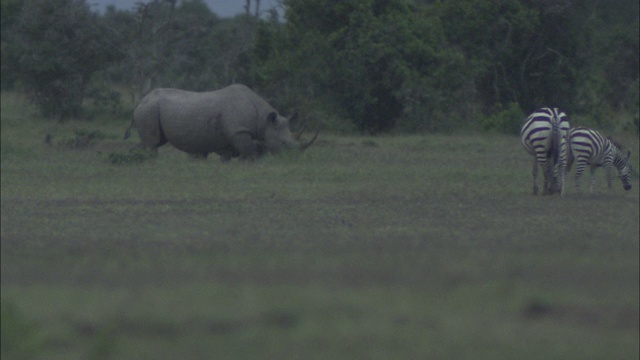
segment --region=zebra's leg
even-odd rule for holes
[[[562,150],[563,148],[562,154],[560,158],[560,167],[561,185],[561,196],[564,196],[566,188],[565,189],[566,180],[568,176],[569,157],[572,156],[568,153],[571,151],[567,148],[567,143],[563,143]]]
[[[612,163],[606,162],[604,165],[605,170],[607,179],[608,190],[612,190],[612,186],[614,174],[613,173],[613,168]]]
[[[591,174],[590,181],[590,193],[593,193],[595,185],[595,174],[596,166],[591,166],[590,169],[590,176]]]
[[[541,165],[543,169],[544,179],[544,183],[542,195],[549,195],[553,193],[552,191],[553,181],[552,176],[553,178],[553,169],[550,161],[546,161],[549,159],[545,159]]]
[[[559,175],[560,179],[559,183],[560,187],[560,195],[564,197],[565,192],[565,188],[566,170],[566,166],[562,159],[559,165]]]
[[[532,171],[533,181],[533,195],[538,195],[537,177],[538,173],[538,161],[536,157],[534,157],[533,160],[533,167]]]
[[[569,178],[569,172],[570,172],[573,165],[574,159],[572,154],[570,150],[568,148],[567,153],[567,160],[564,168],[563,183],[563,194],[565,189],[564,185],[565,181]]]

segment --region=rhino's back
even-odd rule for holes
[[[246,86],[241,84],[234,84],[209,93],[216,100],[217,108],[221,113],[224,121],[226,125],[230,125],[244,127],[264,127],[268,113],[275,111],[268,103],[252,90]]]

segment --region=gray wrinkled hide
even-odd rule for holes
[[[249,88],[243,85],[236,84],[212,92],[193,92],[176,89],[160,88],[154,90],[144,97],[134,111],[132,124],[136,127],[143,147],[156,151],[158,147],[168,142],[178,149],[198,157],[206,157],[210,152],[218,153],[223,161],[239,156],[243,158],[254,158],[268,151],[272,153],[278,152],[282,147],[299,147],[298,143],[293,140],[288,119],[281,116],[265,101]]]

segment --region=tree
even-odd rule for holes
[[[0,13],[1,21],[1,29],[0,33],[1,39],[1,60],[0,64],[1,70],[1,85],[3,89],[8,89],[12,88],[18,79],[19,59],[15,41],[12,40],[12,30],[20,14],[24,1],[22,0],[7,0],[0,3],[1,9]]]
[[[231,19],[221,19],[211,12],[203,0],[186,0],[176,4],[162,0],[153,0],[146,3],[139,3],[133,12],[110,9],[105,14],[106,22],[116,30],[118,42],[126,55],[124,61],[112,67],[109,71],[113,79],[129,87],[134,105],[146,92],[155,87],[175,87],[196,91],[207,90],[246,80],[248,53],[253,43],[253,35],[256,22],[242,15]]]
[[[274,21],[255,21],[255,38],[250,26],[241,26],[249,35],[244,39],[254,39],[249,58],[244,48],[229,46],[238,50],[232,57],[235,80],[241,80],[261,89],[287,108],[297,107],[318,118],[340,118],[362,132],[377,133],[397,129],[409,131],[450,131],[463,127],[475,129],[493,127],[486,124],[499,123],[502,130],[510,132],[522,122],[517,115],[544,106],[558,106],[574,114],[607,114],[618,111],[627,112],[638,117],[638,30],[637,1],[623,0],[615,7],[601,1],[459,0],[454,1],[408,0],[347,0],[338,2],[326,0],[284,0],[286,23]],[[597,115],[597,119],[610,119],[612,116]]]
[[[439,22],[432,26],[421,20],[423,7],[414,5],[412,1],[402,0],[381,1],[377,0],[335,2],[329,1],[289,0],[285,2],[287,21],[280,32],[273,24],[269,30],[259,30],[257,37],[256,65],[264,83],[273,85],[273,79],[284,88],[308,98],[320,99],[321,105],[351,121],[359,131],[374,133],[389,131],[410,114],[415,115],[415,98],[424,93],[416,87],[426,85],[425,81],[416,81],[416,76],[422,80],[425,75],[421,71],[431,74],[438,73],[437,67],[446,65],[443,60],[447,55],[438,49],[444,37],[428,33],[432,30],[438,34]],[[266,43],[273,45],[274,49],[267,49]],[[430,41],[423,41],[423,36]]]
[[[140,2],[136,4],[135,12],[118,11],[112,7],[108,9],[105,15],[105,20],[114,31],[114,38],[124,55],[123,60],[119,63],[117,72],[120,81],[128,85],[131,98],[134,104],[156,85],[158,77],[165,72],[174,59],[173,47],[179,37],[175,29],[175,23],[174,14],[176,1],[153,0],[146,3]]]
[[[518,102],[528,107],[533,101],[529,81],[534,68],[541,61],[555,54],[546,50],[548,31],[541,31],[540,16],[536,10],[525,6],[518,0],[485,1],[481,0],[459,0],[439,3],[433,7],[442,21],[448,44],[461,48],[467,66],[470,70],[469,76],[474,78],[476,99],[471,100],[480,101],[486,113],[513,102]]]
[[[20,59],[19,67],[21,80],[35,102],[47,117],[57,116],[61,119],[68,117],[78,117],[81,113],[85,89],[93,74],[111,61],[116,60],[120,54],[110,41],[109,29],[103,26],[98,15],[91,12],[84,0],[26,0],[15,25],[13,41],[15,51]]]
[[[575,111],[586,117],[589,122],[599,127],[617,127],[624,128],[631,127],[638,131],[638,119],[640,115],[640,93],[639,89],[640,67],[638,56],[640,50],[638,34],[640,30],[638,14],[639,2],[632,0],[621,0],[613,6],[607,2],[587,1],[577,4],[574,8],[572,41],[576,44],[577,60],[580,68],[576,75],[576,81],[574,107]],[[623,124],[616,124],[613,119],[621,119]]]

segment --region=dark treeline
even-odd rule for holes
[[[275,9],[257,10],[226,20],[211,12],[202,0],[147,0],[127,11],[109,8],[103,13],[94,12],[85,0],[2,0],[2,88],[25,90],[46,116],[57,118],[75,117],[86,118],[102,112],[127,117],[131,107],[148,89],[161,86],[207,91],[238,82],[254,88],[278,108],[296,110],[313,122],[322,122],[327,130],[377,133],[390,131],[449,132],[469,129],[516,133],[525,114],[541,106],[559,106],[583,124],[613,129],[638,131],[639,105],[639,5],[637,0],[604,1],[600,0],[343,0],[283,0],[284,20]]]

